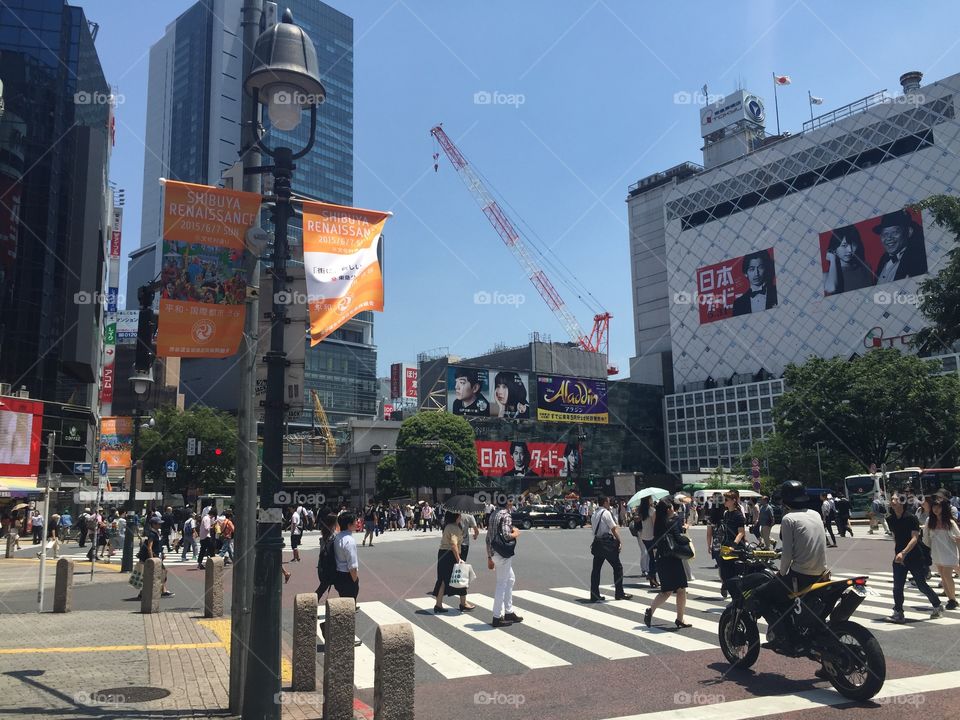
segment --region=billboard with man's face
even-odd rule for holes
[[[776,307],[778,302],[773,248],[768,248],[696,269],[696,297],[701,325],[728,318],[760,312]]]
[[[823,274],[823,295],[829,296],[926,274],[928,267],[921,213],[912,209],[902,209],[855,223],[819,233],[821,267]]]
[[[498,417],[506,419],[530,419],[529,374],[508,370],[456,366],[449,366],[447,370],[447,410],[454,414],[467,416]]]

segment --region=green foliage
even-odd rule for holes
[[[816,477],[816,442],[820,442],[825,485],[828,475],[839,480],[847,469],[863,473],[872,462],[878,465],[898,459],[909,464],[924,466],[952,465],[955,461],[960,417],[960,379],[955,374],[937,375],[939,368],[936,363],[905,355],[894,349],[877,349],[850,361],[840,358],[827,359],[813,358],[801,366],[790,365],[784,374],[787,389],[774,408],[774,421],[780,435],[765,456],[770,460],[772,475],[789,475],[806,482]]]
[[[820,467],[818,468],[816,447],[805,448],[784,433],[774,433],[754,442],[748,452],[744,454],[742,461],[745,465],[749,464],[753,456],[761,459],[761,492],[768,495],[778,489],[783,482],[796,479],[810,487],[838,487],[845,476],[866,470],[858,465],[851,456],[826,444],[821,446],[820,455]],[[822,485],[821,485],[820,468],[822,471]]]
[[[155,428],[141,430],[140,449],[146,475],[158,483],[163,479],[166,492],[183,494],[188,486],[196,486],[202,491],[210,492],[225,489],[225,482],[234,475],[237,447],[237,419],[228,413],[201,406],[182,411],[174,407],[168,406],[154,410]],[[195,437],[201,444],[201,455],[192,457],[186,455],[188,437]],[[179,468],[176,479],[166,479],[164,464],[171,459],[177,461]],[[213,453],[218,446],[223,453],[218,456]]]
[[[960,244],[956,243],[948,253],[947,261],[936,275],[923,280],[918,287],[923,300],[920,309],[929,325],[918,332],[913,341],[922,353],[931,354],[948,351],[960,340]],[[918,204],[916,208],[928,210],[933,216],[934,222],[952,233],[956,241],[960,241],[960,198],[946,195],[935,195]]]
[[[437,487],[470,487],[475,484],[478,473],[474,431],[465,418],[444,412],[421,412],[403,421],[397,439],[398,454],[397,465],[400,483],[406,487],[424,486],[433,488],[435,498]],[[444,459],[445,453],[452,453],[455,458],[454,471],[445,470]]]
[[[396,455],[388,455],[379,462],[376,472],[376,486],[375,500],[388,500],[408,496],[410,488],[404,485],[400,480]]]

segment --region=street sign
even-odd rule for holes
[[[104,490],[108,487],[109,481],[105,474],[100,476],[98,483],[98,487],[100,490]]]
[[[166,473],[166,477],[171,479],[176,478],[177,474],[176,471],[167,471]]]
[[[104,476],[108,475],[108,464],[106,460],[101,460],[99,464],[99,475]]]
[[[178,469],[178,463],[174,460],[170,459],[165,464],[165,469],[168,474],[173,473],[175,474]]]
[[[73,465],[73,470],[74,474],[79,475],[83,475],[92,472],[92,464],[85,462],[74,462]]]
[[[449,467],[452,467],[455,463],[455,459],[453,453],[446,453],[444,456],[444,464]]]
[[[187,456],[195,456],[197,453],[197,443],[196,438],[191,437],[187,439]]]
[[[752,469],[751,474],[755,481],[760,477],[760,471],[759,467],[755,466]]]
[[[752,459],[752,467],[759,467],[759,458],[755,457],[753,458]]]

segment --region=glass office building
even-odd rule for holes
[[[239,158],[243,69],[239,3],[222,0],[201,0],[170,24],[164,36],[151,49],[141,248],[132,255],[128,277],[137,282],[159,269],[159,254],[155,249],[161,236],[161,194],[158,177],[218,185],[222,176]],[[353,19],[320,1],[288,0],[283,4],[314,42],[327,95],[318,112],[315,147],[296,163],[292,189],[296,195],[344,205],[353,205]],[[372,313],[365,311],[320,344],[306,349],[305,370],[306,406],[300,421],[308,425],[313,421],[309,390],[316,389],[332,424],[353,417],[372,417],[376,410],[376,359]],[[224,361],[183,360],[180,385],[188,404],[202,403],[225,409],[236,409],[236,369],[232,358]],[[271,129],[264,113],[268,144],[302,148],[309,139],[309,121],[289,133]],[[289,233],[293,264],[302,256],[302,235],[298,219],[293,221]],[[127,297],[136,298],[136,287],[128,287]],[[269,214],[264,212],[264,227],[270,230]]]

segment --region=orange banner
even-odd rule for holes
[[[131,463],[133,424],[133,419],[129,417],[101,417],[101,423],[99,453],[99,457],[101,461],[105,460],[111,469],[125,468],[130,467]]]
[[[161,263],[160,313],[157,340],[157,355],[167,357],[226,357],[236,353],[242,336],[245,314],[246,280],[242,265],[246,230],[256,223],[262,196],[257,194],[166,180],[164,187],[163,257]]]
[[[303,241],[310,320],[311,345],[316,345],[358,313],[367,310],[383,311],[383,280],[377,253],[383,227],[391,213],[306,201],[303,205]]]

